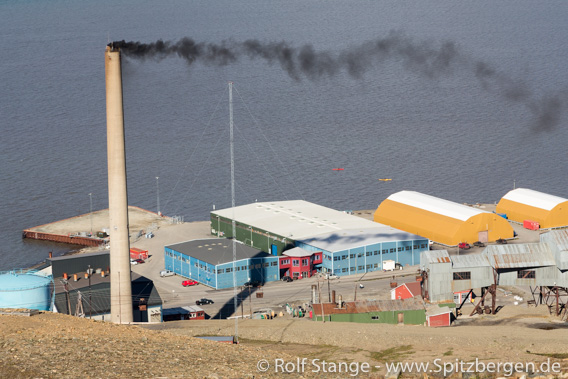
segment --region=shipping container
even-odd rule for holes
[[[148,259],[148,250],[144,250],[133,247],[131,247],[130,250],[130,258],[133,259],[140,259],[144,260]]]
[[[531,230],[538,230],[540,229],[540,225],[539,222],[530,220],[524,220],[523,223],[524,228]]]

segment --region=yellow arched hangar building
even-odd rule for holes
[[[513,228],[504,218],[496,214],[428,195],[412,191],[401,191],[390,196],[381,203],[374,214],[374,221],[383,224],[428,238],[433,241],[450,246],[454,246],[462,242],[472,243],[476,241],[491,242],[501,238],[507,239],[514,236]]]
[[[496,208],[496,212],[501,213],[505,213],[510,220],[522,223],[526,220],[535,221],[539,223],[541,228],[548,228],[568,226],[568,199],[563,198],[524,188],[518,188],[509,192],[501,199]]]

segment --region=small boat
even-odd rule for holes
[[[381,178],[377,180],[385,182],[389,181],[392,181],[392,179],[390,178]]]
[[[343,168],[334,168],[331,170],[338,171],[342,171],[345,169]]]

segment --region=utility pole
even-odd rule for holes
[[[248,286],[248,290],[249,304],[249,311],[250,313],[249,318],[252,319],[252,302],[250,286]]]
[[[240,290],[241,307],[241,318],[244,319],[244,306],[242,296],[243,291],[242,286]]]
[[[329,275],[327,279],[328,291],[328,302],[331,303],[331,297],[330,286]]]
[[[91,267],[92,266],[88,265],[88,269],[87,274],[88,272],[89,286],[89,317],[91,320],[92,316],[92,302],[91,304],[92,299],[91,282]]]
[[[322,322],[325,323],[325,317],[324,313],[323,300],[321,294],[321,289],[319,279],[318,277],[318,291],[320,304],[321,308],[322,318]]]
[[[68,285],[68,281],[65,279],[60,279],[61,283],[64,285],[65,295],[66,293],[67,310],[67,314],[70,315],[70,303]]]
[[[354,301],[358,300],[357,299],[357,292],[358,282],[354,283],[356,284],[355,288]]]

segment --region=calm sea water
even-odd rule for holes
[[[2,134],[0,140],[0,270],[22,267],[43,260],[51,250],[60,255],[71,247],[21,239],[22,229],[89,212],[91,192],[94,210],[107,208],[104,52],[108,40],[176,40],[186,35],[198,41],[218,43],[224,40],[285,41],[293,46],[312,45],[315,50],[336,54],[387,36],[393,31],[403,36],[417,52],[452,42],[460,61],[438,75],[425,75],[421,63],[395,58],[373,62],[359,79],[342,72],[330,78],[293,80],[278,64],[246,59],[219,68],[196,63],[190,67],[180,59],[123,63],[129,204],[156,211],[158,187],[161,210],[168,215],[182,215],[187,220],[206,220],[211,209],[231,206],[227,82],[234,81],[236,190],[236,204],[272,200],[303,199],[341,210],[374,208],[389,195],[400,190],[414,190],[460,202],[495,202],[515,185],[567,197],[566,154],[567,139],[565,94],[568,87],[568,3],[564,1],[403,1],[262,1],[258,0],[201,2],[173,1],[168,2],[51,0],[0,1],[0,101]],[[555,127],[540,131],[534,124],[543,99],[561,99],[549,110],[564,111]],[[502,94],[513,87],[522,89],[527,101],[513,101]],[[474,69],[482,62],[492,69],[490,80],[479,80]],[[392,178],[393,182],[379,182],[378,178]]]

